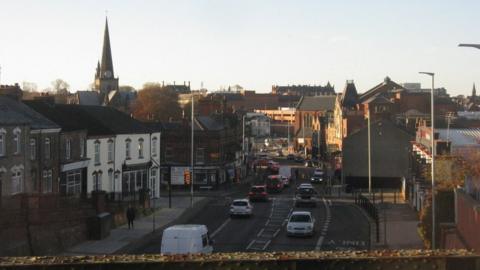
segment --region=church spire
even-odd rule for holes
[[[101,77],[114,78],[114,74],[112,56],[110,42],[108,24],[108,18],[106,18],[105,25],[104,36],[103,47],[101,63],[100,74]]]
[[[472,96],[472,97],[476,97],[476,90],[475,83],[473,83]]]

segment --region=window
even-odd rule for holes
[[[30,158],[31,160],[35,160],[36,158],[36,140],[32,138],[31,140],[30,138]]]
[[[204,162],[204,148],[197,148],[196,151],[196,164],[203,164]]]
[[[166,147],[165,150],[165,160],[168,161],[173,161],[174,156],[173,149],[172,147]]]
[[[6,131],[4,129],[0,129],[0,156],[5,156],[5,152],[6,152],[5,150],[6,146],[5,142],[6,136]]]
[[[113,140],[109,140],[108,143],[108,162],[113,162],[114,158],[114,145]]]
[[[65,194],[68,195],[73,195],[80,194],[81,192],[81,170],[76,170],[72,171],[68,171],[66,174],[66,181],[64,185],[66,185],[65,186],[61,188],[64,189]]]
[[[127,144],[125,146],[126,152],[125,151],[126,159],[130,159],[131,157],[131,141],[132,140],[128,139],[124,142]]]
[[[110,191],[113,192],[114,192],[114,186],[115,188],[114,181],[114,176],[113,171],[111,168],[108,172],[108,179],[110,187]]]
[[[11,191],[12,195],[15,194],[17,194],[23,192],[23,178],[22,171],[20,170],[16,170],[12,173],[11,182],[12,180]]]
[[[79,142],[80,144],[80,156],[81,158],[85,157],[85,141],[82,137]]]
[[[98,172],[94,172],[93,175],[93,189],[94,191],[98,191],[102,189],[102,172],[100,171]]]
[[[51,145],[50,140],[49,138],[45,138],[45,159],[50,159],[51,150],[50,143]]]
[[[142,159],[144,156],[144,149],[143,145],[144,141],[141,137],[138,141],[138,155],[139,159]]]
[[[15,130],[14,128],[14,135],[13,139],[14,143],[14,147],[15,149],[14,154],[19,154],[21,151],[21,133],[20,129],[16,128]]]
[[[101,142],[97,141],[94,144],[94,163],[95,165],[99,165],[100,163],[100,143]]]
[[[42,189],[43,193],[51,193],[53,190],[53,183],[52,174],[52,170],[44,170],[43,173],[43,178]]]
[[[152,168],[151,170],[150,179],[150,183],[151,195],[152,197],[156,197],[157,196],[156,192],[156,188],[157,170],[156,168]]]
[[[65,144],[65,157],[68,161],[71,157],[71,141],[70,139],[66,139]]]
[[[152,155],[154,158],[157,154],[157,139],[155,136],[152,140]]]

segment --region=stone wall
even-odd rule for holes
[[[87,239],[87,218],[91,216],[95,215],[95,210],[88,202],[77,199],[59,197],[58,195],[45,195],[26,195],[16,196],[8,199],[4,198],[2,204],[0,211],[0,244],[0,256],[44,255],[52,254],[56,254],[78,243]]]

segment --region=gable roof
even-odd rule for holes
[[[336,96],[337,95],[326,95],[322,96],[303,96],[299,102],[296,108],[301,111],[324,111],[333,110],[335,106]]]
[[[389,77],[386,77],[383,82],[377,85],[371,89],[364,93],[359,96],[359,102],[362,103],[366,100],[377,94],[382,93],[386,93],[390,91],[397,90],[403,90],[404,88],[400,85],[391,80]]]
[[[377,95],[371,97],[367,99],[362,102],[364,104],[392,104],[394,103],[385,97],[385,96],[381,94],[377,94]]]
[[[340,103],[342,107],[351,108],[355,106],[358,102],[358,94],[355,85],[352,81],[347,81],[345,87],[341,96]]]
[[[19,102],[11,98],[5,97],[0,96],[0,123],[5,124],[13,124],[17,123],[28,124],[31,126],[31,129],[56,129],[60,128],[59,126],[45,117],[21,102]]]

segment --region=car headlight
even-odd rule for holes
[[[312,177],[311,180],[312,181],[314,181],[316,179]]]
[[[288,226],[287,228],[288,230],[292,230],[294,228],[292,226]]]
[[[311,230],[312,228],[312,226],[307,226],[306,228],[307,230]]]

